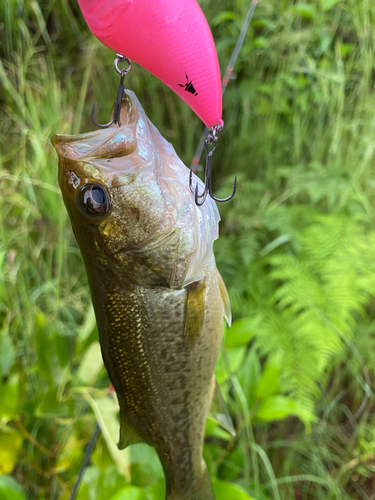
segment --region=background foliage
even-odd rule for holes
[[[224,101],[225,130],[215,162],[215,192],[224,196],[230,190],[234,172],[239,174],[238,195],[222,207],[221,236],[215,247],[218,264],[229,290],[235,322],[227,332],[216,370],[239,434],[233,441],[210,421],[207,425],[205,455],[219,500],[375,499],[375,399],[373,394],[375,361],[375,256],[374,193],[375,106],[374,75],[375,4],[369,0],[261,0]],[[0,499],[67,500],[96,421],[103,427],[78,496],[79,500],[161,500],[164,486],[162,471],[153,449],[139,444],[122,453],[117,450],[117,405],[102,365],[85,273],[57,185],[57,160],[49,139],[55,133],[76,133],[93,129],[89,116],[93,99],[100,101],[100,119],[108,113],[116,92],[118,75],[112,70],[113,55],[89,33],[75,0],[9,0],[0,4],[0,76],[1,84],[0,162]],[[170,90],[137,66],[127,78],[127,86],[136,92],[151,120],[174,146],[183,160],[189,165],[201,130],[200,121]],[[200,0],[212,28],[222,68],[230,56],[249,2],[244,0]]]

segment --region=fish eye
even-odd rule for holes
[[[94,183],[90,183],[84,185],[80,190],[78,196],[78,207],[82,213],[88,216],[93,217],[98,216],[102,216],[109,212],[110,204],[110,199],[107,191],[100,184]]]

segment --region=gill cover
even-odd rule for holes
[[[214,40],[205,17],[196,0],[77,0],[91,32],[107,47],[129,58],[145,68],[166,84],[190,106],[208,128],[220,123],[222,116],[222,97],[220,71]]]

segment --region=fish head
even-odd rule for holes
[[[180,288],[200,278],[204,266],[212,255],[212,242],[218,235],[219,217],[215,203],[209,199],[201,208],[195,205],[193,195],[189,188],[189,172],[178,157],[173,148],[160,134],[148,119],[134,92],[125,91],[121,115],[122,125],[75,136],[55,135],[52,142],[59,156],[59,183],[76,238],[81,249],[87,268],[94,268],[127,284],[154,287]]]

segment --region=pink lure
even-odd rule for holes
[[[208,127],[222,123],[222,96],[219,64],[213,38],[205,17],[196,0],[78,0],[81,9],[91,31],[105,46],[129,58],[145,68],[166,84],[184,100]]]

